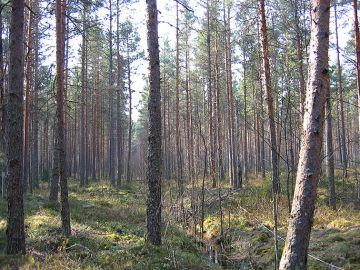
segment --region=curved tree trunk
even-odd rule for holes
[[[306,269],[308,249],[310,237],[311,228],[313,220],[316,196],[316,191],[318,183],[321,164],[320,156],[321,152],[323,135],[324,111],[326,96],[329,86],[328,58],[329,38],[329,26],[330,4],[330,0],[312,0],[312,20],[309,65],[308,83],[303,128],[303,132],[295,191],[287,236],[283,254],[280,265],[280,269]]]

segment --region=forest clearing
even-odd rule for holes
[[[10,0],[0,2],[0,269],[139,269],[159,270],[164,269],[271,269],[288,270],[321,269],[350,270],[360,269],[360,39],[357,0],[348,0],[174,0],[168,1],[146,0]]]

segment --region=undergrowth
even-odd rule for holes
[[[274,227],[272,205],[271,178],[260,179],[252,175],[241,190],[231,191],[229,187],[229,181],[223,181],[217,189],[205,188],[205,200],[204,241],[207,245],[215,247],[222,256],[221,264],[227,269],[274,269],[275,254],[274,249],[274,238],[272,232]],[[349,171],[349,177],[343,181],[340,170],[336,172],[337,210],[332,210],[328,205],[328,191],[326,179],[323,175],[319,183],[315,214],[311,237],[309,253],[314,256],[328,263],[336,265],[345,269],[360,269],[360,213],[356,205],[356,180],[353,172]],[[279,198],[278,213],[279,243],[279,255],[281,256],[288,224],[289,210],[289,202],[286,189],[296,183],[287,185],[286,181],[287,175],[282,174],[281,179],[281,185],[282,193]],[[308,257],[308,269],[328,269],[327,265]],[[172,185],[166,191],[167,201],[175,201],[176,187]],[[201,198],[201,181],[195,182],[195,198]],[[191,195],[191,185],[187,184],[184,192],[188,198],[183,201],[188,202]],[[201,208],[201,200],[197,199],[197,215],[200,216]],[[167,209],[178,209],[179,207],[168,205]],[[292,200],[292,193],[289,189],[290,203]],[[197,225],[197,234],[200,235],[200,227]],[[190,208],[190,203],[185,204],[185,208]],[[220,213],[220,191],[222,211]],[[221,219],[223,235],[221,235]],[[192,223],[191,218],[186,223]],[[190,229],[191,234],[195,233]]]
[[[216,269],[217,266],[209,264],[195,241],[184,233],[173,226],[167,226],[166,233],[161,247],[152,246],[144,240],[145,226],[145,195],[141,187],[122,189],[115,189],[104,183],[94,183],[86,188],[77,188],[78,184],[72,179],[69,189],[70,191],[69,198],[71,210],[72,234],[68,239],[62,235],[59,205],[49,202],[47,184],[43,186],[32,194],[27,194],[25,200],[25,219],[27,255],[20,257],[3,255],[6,243],[5,231],[6,225],[6,203],[5,199],[0,199],[0,269],[12,269],[18,265],[21,269],[148,269]]]
[[[85,188],[80,188],[75,180],[70,180],[69,193],[72,225],[72,236],[67,238],[62,235],[59,205],[49,201],[47,184],[43,183],[41,188],[25,196],[25,222],[27,249],[27,255],[20,257],[4,255],[6,243],[5,231],[6,227],[6,201],[0,198],[0,269],[42,269],[176,269],[273,269],[275,256],[274,252],[272,203],[271,182],[270,178],[260,179],[252,175],[241,190],[230,190],[228,181],[222,181],[220,187],[210,189],[207,181],[205,190],[204,239],[200,239],[201,187],[201,180],[194,181],[195,191],[191,192],[191,183],[185,184],[183,205],[185,209],[183,214],[179,211],[177,184],[173,181],[164,182],[163,245],[159,247],[148,244],[145,240],[145,189],[143,184],[116,190],[103,182],[96,182]],[[346,269],[360,269],[360,214],[356,206],[356,180],[353,173],[349,172],[349,177],[344,181],[341,176],[341,172],[336,171],[337,211],[328,207],[327,185],[325,179],[320,180],[309,253],[322,260]],[[282,175],[282,194],[279,198],[279,236],[284,239],[287,231],[289,202],[286,195],[287,187],[293,186],[285,184],[286,175]],[[308,269],[328,269],[324,264],[309,257]],[[205,248],[218,251],[218,264],[210,263],[209,254],[204,253]],[[280,238],[279,242],[280,256],[283,248],[283,242]],[[193,197],[195,201],[191,203],[191,193]],[[185,221],[181,221],[184,214]]]

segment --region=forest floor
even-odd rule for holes
[[[69,197],[71,212],[72,236],[67,239],[62,236],[59,206],[49,201],[47,184],[43,184],[41,189],[37,190],[32,194],[27,194],[25,200],[25,220],[27,255],[20,258],[3,255],[6,242],[6,203],[5,199],[0,200],[0,269],[17,269],[13,267],[19,265],[21,269],[118,269],[220,269],[215,265],[211,265],[201,251],[199,246],[191,238],[174,226],[165,227],[163,246],[155,247],[148,244],[144,241],[145,220],[146,211],[145,206],[145,189],[138,186],[119,190],[112,188],[106,183],[92,183],[88,188],[79,188],[73,179],[69,187]]]
[[[251,176],[248,181],[240,191],[229,191],[227,183],[220,188],[214,189],[205,189],[205,198],[204,243],[213,250],[210,255],[212,261],[216,261],[226,269],[274,269],[274,263],[275,259],[273,229],[274,228],[271,183],[270,179],[261,180]],[[308,264],[308,269],[360,269],[360,213],[357,201],[357,181],[355,177],[355,172],[349,172],[348,178],[342,179],[340,171],[336,171],[337,210],[333,210],[328,206],[327,183],[325,179],[320,180],[313,227],[311,235]],[[289,205],[286,195],[281,195],[279,199],[278,210],[279,254],[281,255],[287,230],[289,213]],[[189,199],[183,201],[186,207],[191,196],[191,187],[187,186],[185,193]],[[287,185],[282,181],[282,191],[286,194]],[[194,191],[200,201],[201,189]],[[172,192],[167,191],[168,195],[175,192],[175,188]],[[282,174],[282,179],[287,177]]]
[[[273,226],[271,194],[271,184],[269,180],[251,179],[240,191],[229,191],[224,181],[221,188],[212,189],[206,188],[204,194],[205,209],[204,218],[204,239],[192,237],[195,230],[199,236],[199,225],[194,229],[190,204],[191,192],[191,184],[185,187],[183,205],[187,209],[184,213],[186,222],[181,223],[176,220],[178,205],[176,201],[176,185],[172,182],[164,187],[164,238],[162,247],[154,247],[144,242],[146,189],[141,182],[137,182],[134,186],[118,190],[110,187],[106,182],[92,183],[88,188],[79,188],[77,182],[71,179],[69,189],[72,224],[72,236],[67,239],[62,236],[59,206],[49,201],[47,184],[43,183],[41,187],[32,194],[26,194],[25,202],[27,255],[20,258],[4,255],[6,219],[6,201],[0,198],[0,269],[14,269],[14,265],[19,265],[21,269],[179,269],[273,269],[275,255],[273,237],[271,233]],[[337,189],[339,195],[338,208],[335,212],[326,205],[327,197],[326,181],[320,181],[317,205],[311,239],[310,254],[324,261],[345,269],[360,269],[360,212],[355,206],[354,201],[356,180],[352,175],[343,182],[338,176]],[[281,196],[279,200],[279,235],[284,238],[286,233],[288,212],[287,196]],[[200,216],[201,206],[201,180],[195,183],[193,195],[196,201],[196,217]],[[309,269],[329,269],[327,265],[309,257]],[[279,240],[280,250],[284,241]]]

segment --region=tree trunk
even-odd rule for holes
[[[28,183],[31,191],[32,191],[32,186],[29,182],[30,178],[29,177],[29,165],[30,163],[29,156],[30,149],[29,144],[30,135],[29,137],[30,125],[30,86],[31,77],[32,57],[32,49],[33,45],[32,40],[32,29],[33,15],[31,10],[29,10],[28,21],[28,33],[27,42],[26,65],[26,80],[25,95],[24,126],[24,136],[23,165],[24,189],[26,193]],[[32,0],[30,0],[28,5],[32,10]]]
[[[320,156],[321,152],[323,135],[324,111],[324,107],[329,86],[328,60],[330,0],[312,0],[312,20],[309,63],[308,83],[303,128],[303,133],[295,192],[292,207],[287,237],[280,265],[280,269],[306,269],[307,265],[307,257],[311,228],[313,220],[316,196],[316,191],[318,183],[321,164]]]
[[[39,45],[40,41],[39,34],[39,26],[40,16],[38,13],[35,19],[34,27],[35,33],[35,37],[34,68],[34,86],[33,101],[32,105],[33,109],[33,143],[32,168],[32,182],[34,187],[37,188],[39,187],[38,179],[39,180],[39,123],[38,105],[39,95],[39,88],[40,84],[39,79]],[[39,2],[36,0],[34,4],[34,9],[37,14],[39,11]]]
[[[176,162],[177,176],[176,174],[178,184],[179,194],[180,198],[182,195],[182,167],[181,144],[180,121],[180,91],[179,87],[180,83],[180,74],[179,43],[179,11],[178,2],[176,5],[176,80],[175,84],[176,96],[176,154],[177,160],[176,158],[177,164]]]
[[[128,146],[127,165],[127,182],[130,183],[131,179],[131,163],[132,133],[132,99],[131,80],[131,73],[130,56],[129,51],[130,53],[129,42],[129,37],[127,37],[127,74],[128,84],[129,104],[129,114],[128,133]]]
[[[261,117],[260,115],[261,121],[260,127],[261,131],[261,151],[260,149],[261,155],[261,169],[262,179],[265,179],[266,175],[266,166],[265,147],[265,114],[264,109],[263,86],[260,78],[260,107]],[[259,73],[259,78],[261,77]]]
[[[225,60],[226,80],[227,102],[228,128],[229,144],[228,148],[229,150],[229,171],[231,186],[234,188],[242,187],[240,183],[239,183],[237,171],[237,155],[235,139],[235,131],[234,108],[233,98],[232,75],[232,70],[231,63],[232,59],[231,48],[231,41],[230,12],[230,6],[226,6],[226,2],[224,0],[223,4],[224,8],[224,23],[225,55]],[[227,14],[225,13],[227,9]]]
[[[0,39],[0,153],[4,153],[5,151],[5,131],[4,127],[5,121],[4,122],[5,114],[5,104],[4,99],[5,95],[4,88],[4,70],[3,63],[4,65],[3,52],[3,43],[2,38],[1,38]],[[5,180],[3,176],[3,171],[6,169],[1,166],[0,169],[0,195],[3,195],[5,190]],[[2,37],[3,31],[3,18],[2,14],[3,10],[3,5],[0,5],[0,37],[1,37]]]
[[[338,38],[338,34],[337,11],[337,5],[335,0],[334,6],[335,28],[336,40],[337,62],[337,88],[339,96],[340,124],[340,135],[339,133],[340,141],[340,145],[341,157],[343,168],[343,177],[347,179],[347,168],[348,164],[347,159],[346,134],[345,129],[344,110],[343,93],[342,78],[341,69],[340,54]]]
[[[273,189],[275,193],[278,193],[280,186],[278,172],[278,162],[277,145],[276,136],[275,117],[274,113],[272,92],[270,72],[269,53],[267,35],[267,30],[265,14],[265,7],[264,0],[259,0],[260,19],[261,27],[260,33],[263,68],[263,78],[268,117],[269,121],[271,151],[272,173]]]
[[[358,137],[360,134],[360,40],[359,27],[357,9],[357,1],[355,0],[353,0],[354,21],[355,41],[356,61],[356,70],[357,78],[358,106],[358,114],[359,128],[359,132]]]
[[[271,82],[270,71],[269,54],[267,34],[267,28],[265,14],[265,7],[264,0],[259,0],[260,22],[260,32],[261,46],[263,69],[263,77],[267,107],[268,118],[269,120],[270,137],[271,151],[272,173],[272,181],[273,203],[274,232],[275,256],[275,268],[279,267],[278,266],[278,250],[277,227],[277,203],[278,195],[280,191],[280,186],[279,175],[277,146],[276,135],[275,116],[274,112]]]
[[[114,131],[115,125],[114,121],[113,98],[114,83],[113,68],[113,44],[112,21],[112,16],[113,18],[112,9],[112,0],[110,0],[109,3],[110,4],[109,8],[110,14],[109,37],[109,52],[110,50],[109,59],[109,152],[108,150],[109,158],[109,179],[111,184],[115,187],[115,140]]]
[[[301,117],[303,117],[304,113],[304,111],[305,81],[303,67],[303,49],[301,39],[302,38],[300,24],[299,5],[298,0],[294,2],[295,15],[296,33],[296,47],[297,61],[298,65],[297,69],[299,77],[299,87],[300,105],[300,109]]]
[[[84,187],[87,181],[86,176],[86,171],[85,173],[86,167],[86,137],[85,130],[86,122],[85,124],[86,118],[85,106],[86,92],[86,82],[87,78],[86,69],[85,64],[86,66],[86,52],[87,48],[86,33],[87,6],[87,5],[84,1],[83,6],[83,19],[82,44],[81,51],[82,55],[81,57],[82,61],[81,68],[81,97],[80,101],[81,105],[81,118],[80,141],[80,149],[79,160],[80,182],[80,187]]]
[[[5,108],[5,104],[4,100],[5,96],[4,79],[4,67],[3,46],[3,41],[0,37],[0,132],[1,136],[0,141],[0,150],[2,153],[5,149],[3,148],[5,147],[4,142],[4,134],[5,130],[4,128]],[[3,31],[3,7],[4,6],[0,5],[0,36],[1,38],[2,37]]]
[[[248,178],[248,147],[247,140],[248,142],[247,133],[247,108],[247,95],[246,76],[246,68],[245,55],[244,57],[243,69],[244,75],[243,73],[244,95],[244,141],[243,148],[244,146],[243,153],[243,165],[244,181],[247,182]]]
[[[57,125],[57,131],[56,129],[58,143],[57,144],[58,149],[54,149],[58,152],[59,158],[59,173],[60,185],[61,207],[61,213],[62,227],[64,235],[68,236],[71,234],[70,219],[70,212],[68,198],[68,192],[66,170],[65,136],[64,105],[65,102],[64,97],[64,59],[65,45],[64,41],[65,29],[64,16],[66,0],[57,0],[56,3],[56,72],[57,76],[56,85],[57,90],[56,95],[57,109],[56,107]]]
[[[335,211],[336,207],[335,187],[334,170],[334,157],[332,137],[332,126],[331,111],[330,92],[328,88],[328,93],[327,93],[325,109],[326,125],[326,162],[327,160],[326,169],[328,182],[329,194],[329,206],[333,208]]]
[[[160,85],[159,45],[158,42],[158,19],[157,0],[146,0],[148,17],[147,26],[147,37],[149,61],[149,66],[150,76],[149,80],[150,88],[148,104],[149,116],[149,138],[148,161],[147,176],[148,188],[147,211],[147,233],[146,237],[149,242],[155,245],[161,245],[161,170],[162,166],[161,153],[161,108]]]
[[[58,147],[58,134],[54,134],[54,137],[53,142],[54,140],[53,163],[52,172],[50,186],[50,194],[49,199],[54,202],[58,202],[59,179],[59,151],[57,151]],[[58,116],[56,114],[56,118],[54,128],[56,128]]]
[[[117,182],[117,186],[119,187],[121,186],[122,178],[123,158],[122,147],[123,141],[123,137],[122,114],[122,100],[121,77],[121,66],[120,43],[120,34],[119,23],[120,11],[119,0],[117,0],[117,32],[116,30],[117,36],[116,34],[117,42],[117,79],[117,163],[118,167]]]
[[[6,254],[14,254],[25,253],[24,211],[23,194],[24,185],[23,180],[23,164],[22,166],[23,150],[23,81],[24,74],[23,67],[24,56],[23,47],[24,0],[13,0],[12,5],[10,25],[10,31],[9,48],[10,52],[9,65],[9,88],[6,94],[6,103],[5,134],[7,165],[7,176],[6,174],[8,207],[7,226],[6,232],[7,236],[7,241]]]
[[[218,166],[218,170],[219,180],[223,180],[225,177],[224,173],[223,156],[223,129],[222,122],[221,109],[220,98],[221,100],[220,93],[220,76],[219,55],[219,50],[218,45],[219,41],[218,30],[216,27],[216,47],[215,52],[216,50],[215,69],[215,76],[216,84],[215,82],[216,92],[216,106],[217,128],[217,134]]]
[[[208,94],[208,107],[209,105],[208,114],[208,123],[209,135],[210,157],[210,175],[212,182],[212,187],[214,188],[216,187],[215,170],[215,161],[213,137],[213,98],[212,81],[211,58],[211,34],[210,27],[211,29],[210,16],[210,7],[209,0],[207,0],[207,72],[208,80],[207,84],[208,90],[207,88]]]

